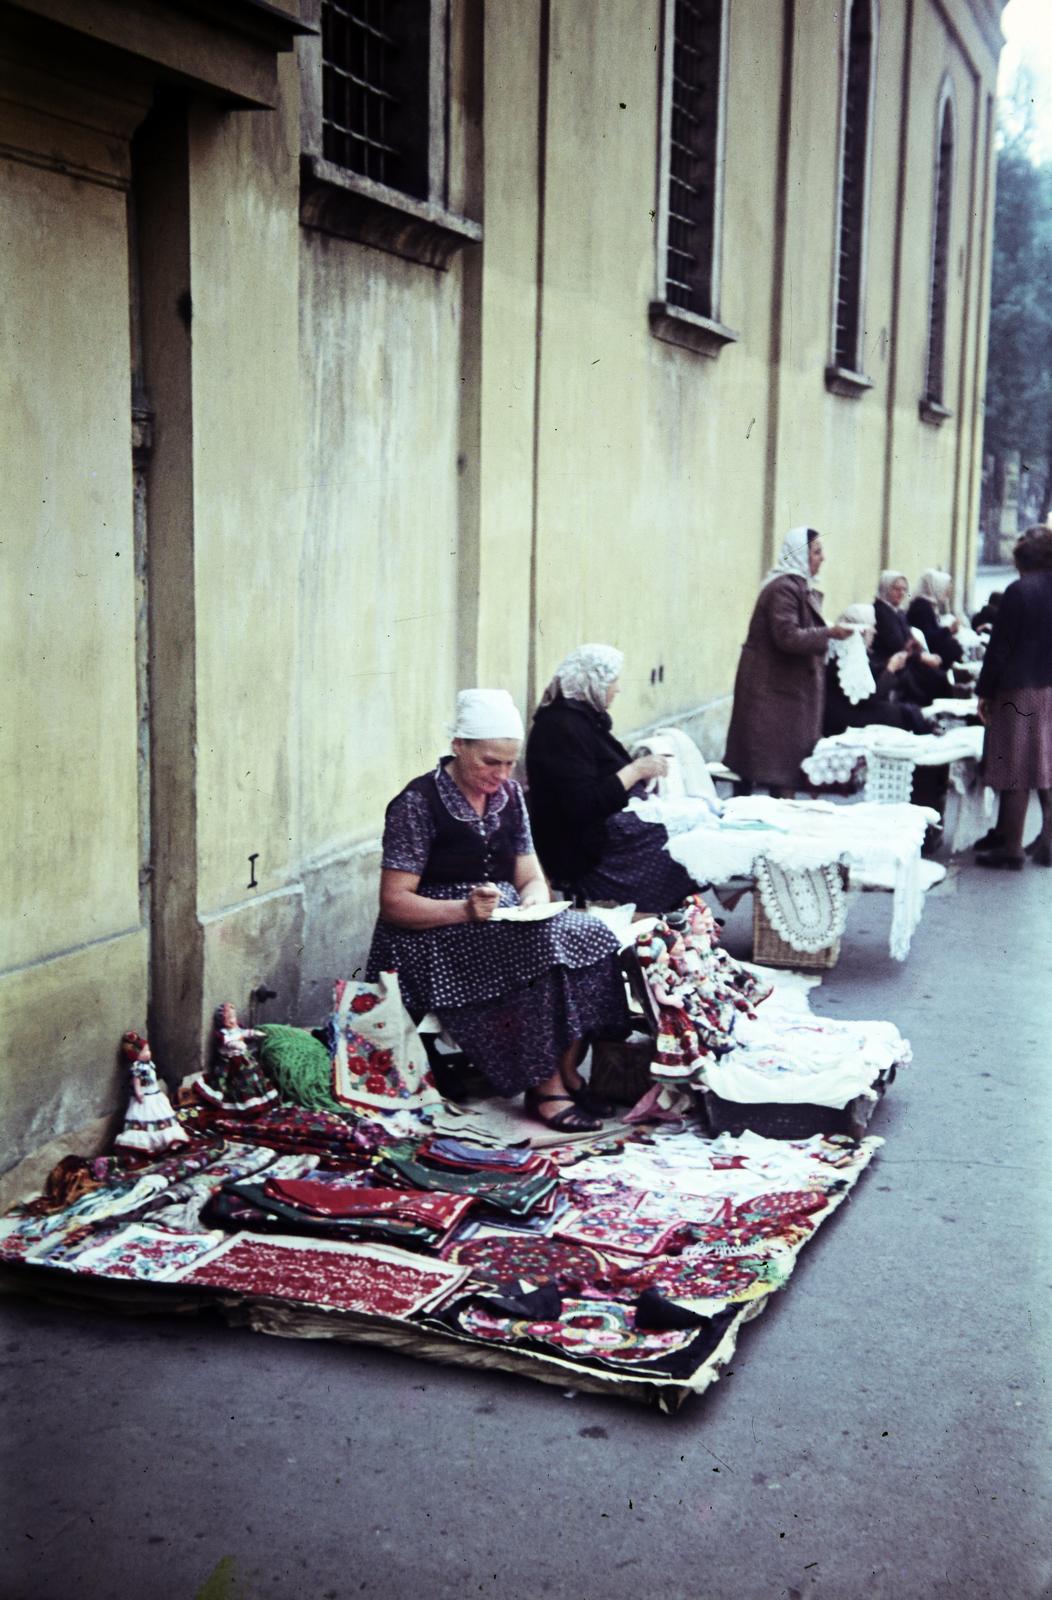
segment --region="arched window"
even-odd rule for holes
[[[727,15],[727,0],[665,0],[661,95],[660,188],[658,218],[658,298],[650,307],[651,327],[658,336],[712,355],[737,336],[719,322],[719,285]]]
[[[954,102],[950,84],[946,81],[941,92],[937,124],[938,136],[935,169],[927,357],[923,399],[929,406],[942,407],[944,401],[946,332],[955,130]]]
[[[856,392],[869,383],[841,384],[836,380],[842,375],[861,375],[870,152],[875,68],[876,20],[874,0],[849,0],[845,25],[845,45],[841,100],[841,125],[835,290],[832,338],[832,365],[826,379],[837,392]]]

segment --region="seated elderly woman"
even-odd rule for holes
[[[850,663],[843,652],[832,654],[826,665],[826,692],[822,736],[830,737],[854,728],[876,725],[890,726],[918,733],[931,732],[930,727],[919,706],[909,698],[908,666],[917,648],[914,640],[881,663],[874,657],[875,609],[871,604],[857,603],[847,608],[837,619],[838,623],[849,625],[860,633],[871,680],[867,694],[864,683],[844,682],[850,665],[862,665],[861,651],[858,663]]]
[[[382,971],[397,970],[404,1003],[416,1020],[432,1009],[463,1050],[503,1097],[525,1091],[527,1108],[540,1121],[563,1132],[595,1129],[608,1108],[593,1099],[577,1068],[586,1039],[626,1034],[627,1014],[616,939],[599,919],[569,910],[542,920],[491,920],[498,907],[542,908],[551,898],[534,850],[522,791],[511,775],[521,748],[523,720],[506,691],[474,689],[459,694],[451,752],[433,770],[414,779],[386,807],[379,914],[365,972],[374,982]]]
[[[637,911],[659,915],[679,905],[697,886],[665,850],[668,834],[662,825],[646,822],[625,809],[632,796],[642,794],[648,780],[666,774],[667,758],[654,755],[631,756],[613,735],[609,708],[620,687],[623,653],[606,644],[587,644],[574,651],[558,666],[536,712],[525,750],[530,810],[540,859],[552,882],[588,899],[635,903]]]
[[[941,666],[946,671],[964,659],[964,649],[956,637],[960,621],[952,614],[953,580],[950,574],[938,569],[927,569],[922,574],[915,594],[907,610],[907,622],[911,627],[919,629],[926,641],[928,652],[939,657]]]
[[[905,574],[890,568],[881,573],[877,596],[874,602],[875,632],[871,653],[875,671],[883,671],[892,657],[906,650],[909,659],[901,670],[900,691],[910,702],[923,707],[931,704],[932,699],[949,696],[951,685],[940,656],[918,643],[904,608],[910,594],[910,586]]]

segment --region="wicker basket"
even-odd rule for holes
[[[828,970],[835,966],[839,958],[841,943],[839,939],[830,945],[813,952],[799,951],[782,939],[771,925],[758,892],[753,893],[753,949],[752,960],[758,964],[807,971]]]

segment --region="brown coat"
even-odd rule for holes
[[[803,577],[787,574],[766,582],[757,599],[737,669],[733,708],[725,755],[726,764],[746,781],[768,787],[796,787],[800,780],[800,765],[821,735],[824,701],[824,660],[830,632]]]

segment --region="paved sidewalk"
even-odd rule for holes
[[[489,1374],[415,1363],[383,1352],[265,1338],[200,1320],[119,1320],[7,1300],[1,1307],[8,1421],[3,1438],[7,1514],[0,1567],[2,1600],[313,1600],[563,1596],[579,1600],[989,1600],[1038,1600],[1052,1575],[1049,1457],[1050,1042],[1052,1028],[1052,871],[990,876],[967,864],[931,897],[906,966],[887,956],[888,897],[868,895],[853,912],[841,961],[817,994],[817,1009],[839,1017],[890,1017],[913,1041],[917,1064],[901,1076],[873,1124],[888,1143],[852,1197],[804,1254],[788,1291],[742,1334],[732,1374],[676,1417]],[[729,925],[728,942],[739,949],[748,924],[748,899]]]

